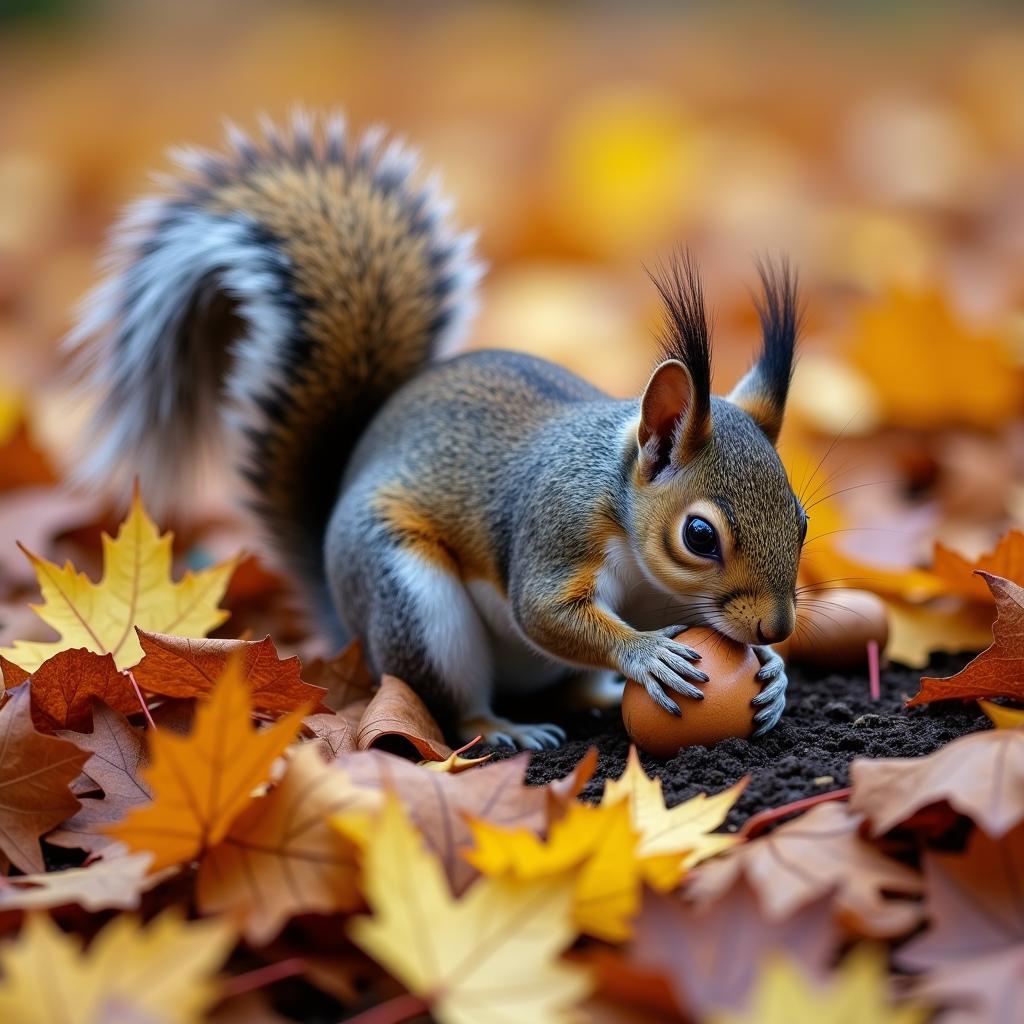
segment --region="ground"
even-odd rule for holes
[[[924,755],[959,736],[988,726],[988,720],[975,704],[948,702],[906,709],[905,701],[917,691],[921,675],[947,676],[960,669],[969,658],[937,655],[925,671],[894,666],[882,671],[879,701],[871,700],[867,675],[815,674],[791,667],[788,709],[776,730],[759,740],[730,739],[710,748],[692,746],[668,761],[642,756],[642,763],[648,774],[660,776],[668,804],[676,804],[704,791],[718,792],[749,773],[751,781],[727,822],[735,829],[756,812],[847,786],[850,761],[857,757],[907,757]],[[605,778],[618,776],[623,770],[630,743],[617,713],[579,715],[561,721],[570,731],[570,741],[558,750],[533,754],[526,778],[537,785],[568,774],[590,746],[596,744],[600,757],[597,771],[582,796],[599,799]],[[510,756],[510,750],[495,750],[496,757]]]

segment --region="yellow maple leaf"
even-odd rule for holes
[[[134,628],[188,637],[202,637],[226,620],[228,613],[217,608],[237,564],[237,558],[197,573],[188,572],[176,583],[171,575],[173,533],[160,535],[136,492],[129,515],[114,538],[103,535],[104,572],[99,583],[94,583],[68,561],[62,568],[25,550],[36,572],[44,602],[31,608],[60,635],[61,640],[45,642],[15,641],[14,646],[0,653],[27,671],[34,671],[44,660],[63,650],[83,647],[101,654],[110,652],[119,668],[132,667],[144,656]]]
[[[131,811],[124,819],[108,827],[108,833],[134,849],[154,853],[153,871],[187,861],[221,841],[236,818],[250,802],[254,790],[267,780],[272,764],[296,735],[309,708],[300,708],[261,732],[251,724],[252,705],[249,690],[243,679],[239,659],[232,659],[207,701],[198,703],[192,732],[184,737],[165,730],[150,731],[150,764],[140,773],[153,794],[152,801]]]
[[[737,836],[713,831],[722,825],[732,807],[747,785],[747,777],[713,797],[703,793],[670,809],[666,807],[660,779],[648,777],[642,767],[635,747],[631,746],[625,771],[618,779],[606,781],[603,802],[607,806],[625,801],[629,804],[633,824],[640,836],[638,854],[646,863],[645,875],[651,884],[664,890],[673,888],[685,872],[700,862],[741,842]]]
[[[233,926],[226,920],[189,923],[176,910],[168,910],[145,926],[127,914],[115,918],[98,933],[84,953],[79,938],[64,933],[47,915],[29,914],[18,937],[0,949],[0,1020],[29,1024],[95,1024],[114,1019],[143,1019],[159,1024],[198,1024],[219,995],[214,975],[236,940]]]
[[[223,840],[202,858],[197,881],[197,900],[202,913],[232,912],[238,916],[247,939],[256,944],[268,943],[290,916],[301,912],[353,910],[361,907],[361,897],[356,883],[357,853],[354,843],[330,826],[330,816],[349,811],[376,811],[380,802],[380,793],[352,784],[346,773],[325,763],[314,744],[305,744],[295,752],[281,781],[268,794],[253,801],[233,822]]]
[[[554,877],[567,871],[572,872],[574,896],[574,917],[579,930],[614,943],[624,941],[631,936],[631,922],[638,910],[644,867],[637,853],[637,835],[632,825],[629,806],[623,802],[613,806],[593,807],[578,803],[570,805],[565,815],[552,825],[546,841],[525,828],[505,829],[484,819],[473,819],[469,823],[475,846],[462,852],[466,860],[487,876],[529,880]]]
[[[557,959],[577,934],[572,920],[573,886],[569,875],[527,881],[481,878],[459,899],[452,898],[440,860],[427,850],[397,797],[389,794],[380,817],[367,840],[363,863],[365,895],[374,916],[356,918],[348,925],[351,939],[429,1005],[432,1016],[442,1024],[477,1024],[481,1019],[497,1024],[561,1024],[576,1019],[571,1008],[589,993],[590,983],[585,971]],[[344,815],[338,823],[344,831]]]
[[[985,700],[980,700],[979,705],[997,729],[1003,729],[1024,728],[1024,709],[1016,709]]]
[[[825,986],[817,986],[808,979],[797,965],[780,955],[768,960],[762,969],[746,1010],[740,1013],[724,1012],[710,1015],[707,1024],[921,1024],[932,1016],[930,1011],[918,1005],[908,1004],[892,1006],[888,990],[888,976],[883,953],[866,945],[850,953]]]

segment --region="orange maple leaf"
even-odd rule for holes
[[[980,571],[1024,585],[1024,532],[1011,529],[998,543],[992,552],[981,556],[974,563],[939,543],[935,543],[933,573],[947,584],[949,592],[978,601],[991,603],[993,595],[980,576]]]
[[[162,730],[150,733],[150,764],[141,774],[153,793],[153,800],[110,827],[107,832],[133,849],[151,851],[155,856],[151,871],[188,861],[224,838],[235,819],[249,803],[254,790],[267,781],[272,765],[296,735],[308,708],[298,709],[261,733],[252,727],[252,700],[238,660],[231,661],[214,688],[209,700],[198,705],[192,732],[184,737]]]

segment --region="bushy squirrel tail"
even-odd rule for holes
[[[106,279],[87,300],[70,340],[85,367],[85,387],[98,404],[82,448],[78,477],[96,486],[125,488],[137,477],[148,503],[167,507],[182,491],[205,453],[238,460],[253,506],[286,567],[321,594],[323,588],[322,539],[346,462],[363,429],[384,400],[440,351],[455,344],[475,307],[474,290],[481,271],[473,256],[473,237],[455,232],[434,184],[413,184],[417,158],[377,129],[351,141],[340,116],[319,120],[297,113],[284,133],[265,123],[257,140],[229,127],[227,152],[178,151],[179,173],[161,180],[163,194],[141,200],[129,209],[112,238]]]

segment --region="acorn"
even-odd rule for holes
[[[870,592],[853,589],[829,589],[815,594],[804,607],[798,608],[797,627],[792,636],[774,647],[786,661],[824,671],[865,670],[867,665],[867,644],[873,640],[878,644],[879,652],[884,652],[889,636],[888,611],[882,599]]]
[[[675,756],[681,748],[698,745],[709,746],[732,737],[748,738],[756,728],[753,719],[758,710],[750,703],[763,689],[755,677],[761,666],[751,647],[737,642],[708,628],[694,626],[675,638],[697,650],[702,656],[698,666],[710,676],[708,683],[698,684],[704,695],[704,700],[689,699],[665,688],[666,695],[680,707],[681,717],[667,712],[651,699],[643,686],[633,681],[627,681],[622,702],[622,715],[627,732],[639,748],[656,757],[667,758]]]

